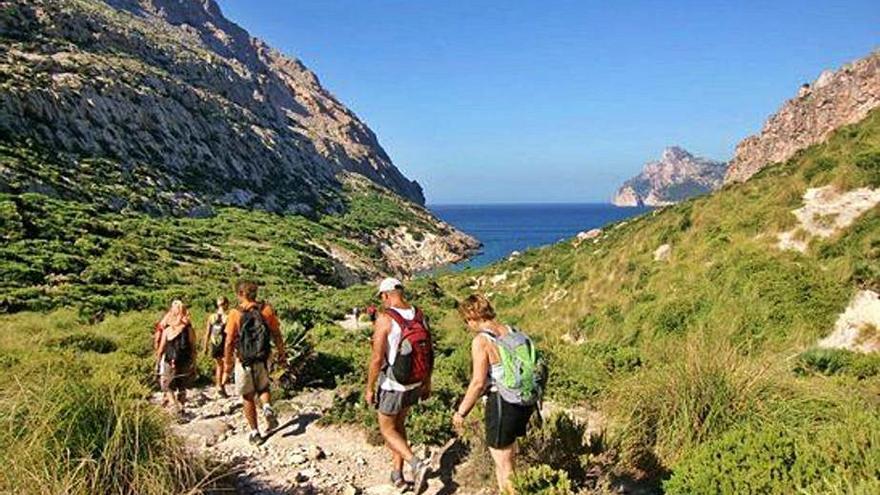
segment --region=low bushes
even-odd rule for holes
[[[880,493],[880,418],[875,411],[850,411],[848,415],[839,421],[793,427],[774,422],[756,426],[748,425],[729,432],[701,447],[682,461],[664,487],[667,494],[715,493],[720,494],[761,493],[770,494],[809,493]]]
[[[513,480],[513,486],[517,493],[540,495],[570,495],[572,492],[571,484],[566,472],[562,470],[552,468],[543,464],[539,464],[530,467],[521,473],[517,473]]]
[[[839,349],[815,348],[805,351],[799,355],[794,369],[795,373],[802,375],[813,373],[825,375],[835,375],[839,374],[851,376],[861,379],[875,376],[880,374],[880,355],[856,353],[848,350]]]

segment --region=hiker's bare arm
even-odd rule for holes
[[[157,360],[162,358],[161,357],[164,352],[166,342],[165,335],[165,330],[161,330],[163,331],[158,334],[160,335],[158,344],[156,350],[156,356]]]
[[[471,380],[465,395],[457,410],[458,414],[464,418],[473,408],[483,393],[487,384],[487,378],[489,371],[489,358],[484,340],[480,338],[475,338],[472,342],[472,375]]]
[[[387,348],[387,337],[391,329],[391,318],[384,314],[379,314],[374,323],[374,330],[372,338],[372,350],[368,368],[367,381],[365,393],[365,398],[368,403],[372,403],[373,396],[381,369],[384,362]]]
[[[268,310],[268,315],[266,320],[270,329],[271,335],[274,341],[275,347],[279,360],[284,361],[286,354],[284,339],[280,329],[280,322],[274,310],[271,306],[267,306]]]
[[[212,316],[209,316],[207,319],[206,324],[204,342],[204,354],[208,354],[209,350],[210,332]]]
[[[224,347],[224,376],[228,376],[232,372],[234,361],[234,354],[235,342],[237,338],[237,331],[239,316],[237,311],[232,311],[228,317],[226,329],[226,339]]]

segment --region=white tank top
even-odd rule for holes
[[[387,362],[389,366],[394,364],[401,337],[401,329],[397,322],[392,319],[391,330],[387,337]],[[408,385],[403,385],[397,382],[392,378],[384,373],[379,387],[383,390],[401,392],[415,389],[421,386],[421,383],[417,383]],[[406,320],[412,320],[415,316],[415,309],[412,307],[408,309],[396,308],[391,309],[396,311]]]

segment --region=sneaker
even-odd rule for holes
[[[254,446],[258,446],[262,444],[263,442],[263,438],[259,432],[260,431],[253,431],[249,434],[248,439],[249,443]]]
[[[395,489],[403,490],[407,488],[409,484],[405,480],[401,471],[392,471],[390,477],[390,483]]]
[[[427,482],[427,478],[430,473],[430,467],[427,461],[423,460],[416,460],[411,465],[413,477],[413,493],[416,495],[420,495],[426,488]]]
[[[279,424],[278,420],[273,410],[269,407],[264,407],[264,415],[267,425],[267,431],[273,431],[278,428]]]

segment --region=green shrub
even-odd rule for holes
[[[852,414],[843,421],[794,428],[776,423],[753,427],[743,427],[729,432],[699,448],[680,463],[664,486],[667,494],[711,493],[724,494],[758,493],[773,494],[806,493],[875,493],[880,486],[880,419],[875,412],[865,411]]]
[[[106,337],[83,333],[78,333],[51,340],[48,344],[50,347],[54,347],[62,349],[68,349],[81,352],[94,352],[100,354],[107,354],[116,351],[117,345],[114,341]]]
[[[803,375],[813,373],[828,375],[844,374],[862,379],[875,376],[880,374],[880,355],[858,353],[844,349],[812,348],[798,355],[798,360],[794,370],[798,374]]]
[[[520,440],[518,448],[525,465],[546,465],[552,469],[567,473],[573,483],[580,483],[584,481],[587,458],[592,452],[586,437],[586,425],[575,420],[565,413],[556,413],[545,421],[541,428],[531,428],[526,437]]]
[[[542,495],[572,495],[571,484],[565,471],[561,470],[556,470],[546,465],[540,465],[532,466],[521,472],[516,473],[512,481],[515,493]]]

